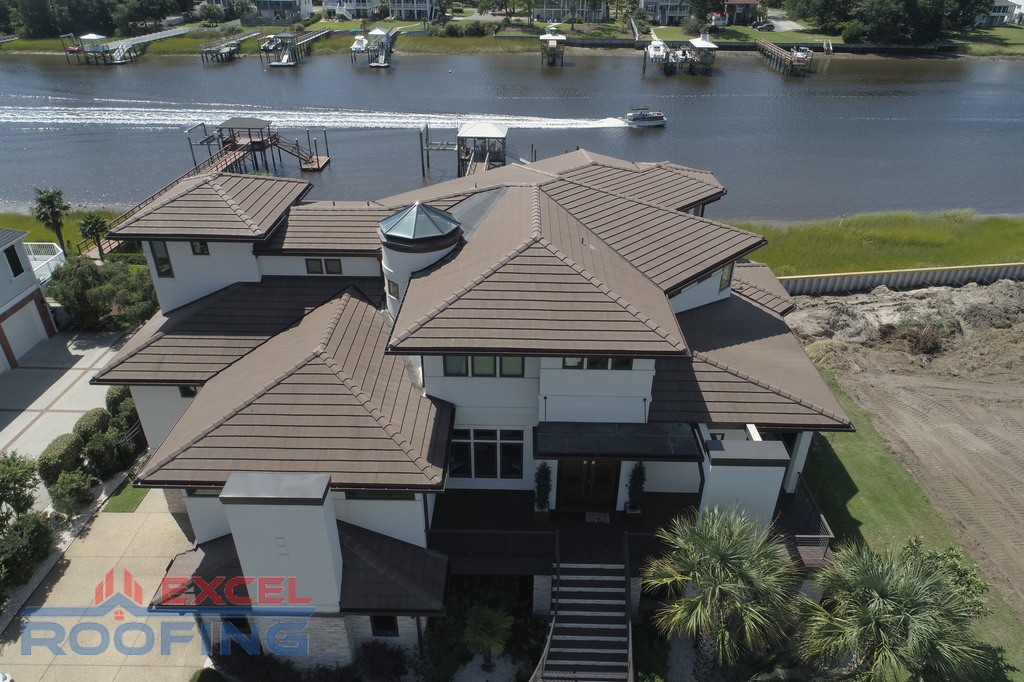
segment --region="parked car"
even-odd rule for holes
[[[750,27],[754,29],[760,29],[758,28],[766,23],[766,22],[758,20],[751,22]]]
[[[776,25],[769,23],[764,23],[757,27],[757,31],[774,31]]]

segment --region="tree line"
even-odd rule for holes
[[[944,35],[965,34],[975,26],[977,16],[988,12],[992,6],[992,0],[785,0],[785,5],[790,17],[809,21],[828,35],[842,35],[844,42],[867,42],[881,44],[920,44],[935,41]]]

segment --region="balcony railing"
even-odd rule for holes
[[[55,243],[31,243],[27,242],[24,244],[36,277],[40,284],[44,284],[49,281],[55,268],[64,264],[66,260],[63,250]]]
[[[796,494],[801,497],[807,509],[805,515],[805,527],[813,531],[806,534],[794,534],[794,539],[798,551],[802,557],[827,563],[830,551],[830,543],[835,537],[826,519],[802,476],[798,475]]]

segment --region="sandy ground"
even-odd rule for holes
[[[957,289],[943,287],[907,292],[892,292],[882,286],[869,294],[822,298],[797,297],[798,308],[787,320],[801,337],[811,357],[834,370],[842,386],[874,417],[876,427],[950,523],[951,528],[1019,616],[1024,613],[1024,339],[1024,283],[1003,281],[987,286],[971,284]],[[939,330],[934,337],[917,333],[923,324]],[[897,325],[887,336],[878,329],[885,324]],[[921,352],[928,345],[936,346],[933,352]]]

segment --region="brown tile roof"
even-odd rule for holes
[[[134,335],[109,364],[98,372],[91,384],[146,384],[201,385],[278,333],[299,321],[306,312],[321,305],[348,286],[356,286],[373,301],[380,301],[383,295],[381,278],[266,277],[260,282],[235,284],[166,314],[159,313]]]
[[[627,169],[617,166],[596,163],[562,174],[562,179],[605,190],[614,194],[632,197],[640,201],[678,210],[717,200],[726,194],[726,190],[710,173],[688,169],[672,164],[638,164],[638,169]]]
[[[680,326],[686,331],[693,358],[665,358],[657,360],[652,388],[652,404],[648,419],[661,422],[705,422],[723,424],[754,424],[765,427],[824,430],[853,430],[852,422],[804,352],[799,342],[780,316],[742,297],[734,297],[678,314]]]
[[[510,187],[457,256],[409,284],[388,349],[402,352],[489,351],[532,353],[618,353],[643,356],[687,352],[664,292],[537,187]]]
[[[741,296],[780,315],[784,316],[793,311],[796,306],[792,298],[778,280],[767,265],[760,263],[746,261],[736,262],[732,286],[733,294]]]
[[[173,186],[111,232],[112,239],[131,239],[186,240],[192,239],[233,240],[254,242],[263,240],[292,204],[306,194],[313,185],[305,181],[261,176],[215,173],[188,179]]]
[[[378,222],[394,213],[392,209],[362,202],[342,202],[320,201],[292,207],[284,224],[263,244],[257,247],[257,253],[319,254],[327,252],[340,255],[380,254],[380,240],[377,234]]]
[[[426,397],[401,357],[384,355],[383,349],[389,330],[381,313],[354,288],[350,289],[309,313],[295,326],[282,332],[230,366],[205,385],[146,466],[138,480],[145,486],[222,485],[233,472],[328,474],[334,488],[441,489],[454,408],[450,403]]]
[[[438,615],[444,612],[444,593],[448,559],[443,555],[352,524],[338,521],[337,525],[343,561],[340,608],[343,613],[385,613],[401,615]],[[211,586],[219,576],[225,578],[212,589],[225,602],[224,590],[228,579],[244,576],[232,535],[228,534],[199,544],[173,558],[165,573],[168,578],[186,578],[185,591],[174,596],[184,595],[190,604],[201,594],[197,579]],[[160,588],[149,602],[151,607],[163,607],[163,592]],[[236,596],[250,596],[243,584],[234,590]]]

